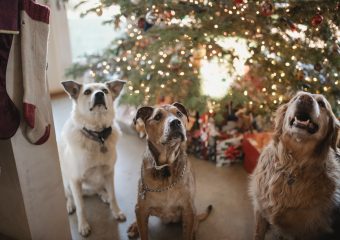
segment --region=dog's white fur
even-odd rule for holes
[[[83,195],[92,194],[96,194],[100,195],[103,201],[110,204],[110,207],[115,218],[122,221],[126,219],[124,215],[117,204],[114,191],[114,166],[117,158],[116,149],[116,144],[119,133],[117,128],[114,123],[114,101],[119,94],[125,82],[123,81],[113,81],[106,83],[90,83],[82,85],[72,81],[68,81],[62,83],[66,91],[70,96],[73,101],[73,107],[71,115],[64,126],[61,135],[61,140],[59,146],[61,165],[67,203],[67,210],[70,214],[76,209],[79,233],[84,236],[88,235],[91,230],[86,218],[86,214],[84,210]],[[84,135],[82,132],[83,127],[93,131],[98,131],[111,126],[112,128],[112,133],[105,141],[107,152],[103,153],[100,149],[101,147],[100,143]],[[95,105],[94,97],[97,92],[104,92],[104,97],[105,105]],[[84,94],[87,89],[88,91]]]

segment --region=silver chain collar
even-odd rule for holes
[[[143,165],[142,163],[141,172],[141,184],[142,184],[141,188],[142,188],[139,194],[139,196],[143,199],[145,199],[146,193],[149,192],[163,192],[173,188],[183,177],[187,166],[187,163],[185,162],[181,173],[179,177],[173,182],[169,185],[163,188],[158,188],[154,189],[150,188],[144,183],[143,170]]]

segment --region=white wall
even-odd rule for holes
[[[71,65],[72,61],[71,47],[69,33],[69,29],[66,11],[64,5],[61,0],[49,0],[48,4],[51,10],[50,21],[50,31],[48,51],[48,68],[47,73],[50,91],[50,93],[58,93],[63,91],[60,81],[66,80],[64,75],[67,68]],[[46,2],[41,0],[40,0],[40,2]],[[59,1],[59,4],[56,3]]]

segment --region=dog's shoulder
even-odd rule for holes
[[[78,137],[79,137],[80,133],[80,128],[70,117],[65,123],[62,129],[61,136],[62,141],[65,142],[69,142],[69,141]]]
[[[336,189],[336,194],[339,196],[336,196],[339,207],[340,205],[340,162],[336,155],[339,154],[335,151],[331,150],[328,156],[328,158],[326,162],[325,163],[325,170],[326,174],[329,179],[334,185],[334,186]]]
[[[277,160],[277,146],[271,141],[263,150],[260,155],[258,161],[257,165],[254,170],[254,172],[250,175],[249,192],[251,198],[252,198],[257,209],[260,203],[258,202],[260,194],[262,201],[269,198],[270,192],[268,187],[273,181],[273,179],[277,179],[279,176],[275,168]]]
[[[262,151],[258,159],[258,162],[253,175],[265,171],[272,171],[275,163],[277,161],[275,161],[277,157],[277,151],[276,147],[273,142],[270,142]]]

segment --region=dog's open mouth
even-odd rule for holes
[[[290,126],[305,130],[309,133],[312,134],[316,133],[318,131],[319,127],[317,124],[312,121],[312,119],[308,113],[302,112],[297,112],[290,122]]]
[[[99,106],[98,107],[102,106],[106,109],[104,110],[107,110],[107,107],[104,101],[100,101],[96,100],[95,101],[93,105],[90,109],[91,112],[95,107]]]
[[[179,139],[182,141],[184,141],[184,134],[180,131],[172,131],[169,135],[167,140],[170,141],[174,140]]]

